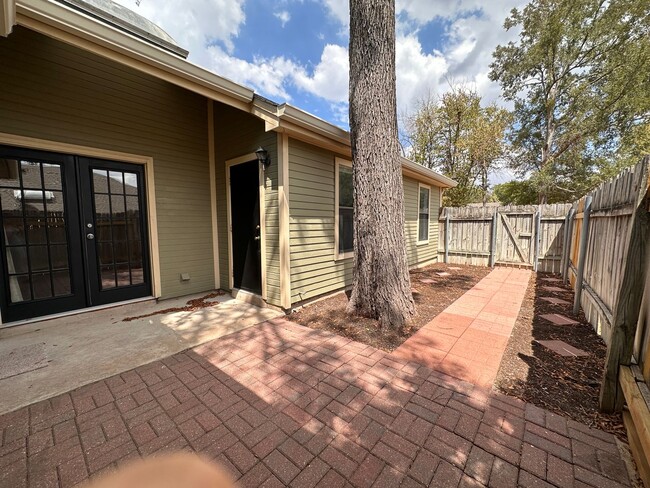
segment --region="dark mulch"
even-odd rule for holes
[[[309,305],[290,315],[289,319],[302,325],[316,329],[324,329],[385,351],[391,352],[477,283],[491,271],[490,268],[437,263],[429,266],[411,271],[411,283],[416,304],[416,315],[403,331],[380,329],[376,320],[362,317],[348,315],[345,311],[349,298],[344,292]],[[433,283],[424,283],[420,280],[433,280]],[[449,276],[438,276],[442,272],[449,273]]]
[[[587,321],[581,310],[577,317],[572,313],[573,291],[561,283],[549,282],[542,278],[558,276],[547,274],[532,274],[518,318],[509,341],[494,385],[496,389],[504,393],[573,419],[584,424],[610,432],[626,441],[626,435],[620,414],[606,415],[598,411],[599,388],[607,349],[605,344]],[[563,357],[536,343],[535,340],[561,340],[575,347],[590,353],[589,357]],[[579,324],[562,326],[554,325],[542,318],[543,314],[560,314],[578,321]],[[544,301],[540,297],[556,297],[571,303],[557,305]],[[553,292],[542,289],[543,286],[558,286],[566,291]]]

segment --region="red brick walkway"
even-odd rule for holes
[[[243,487],[276,486],[314,487],[404,487],[433,486],[447,487],[570,486],[616,487],[627,484],[627,476],[613,437],[511,398],[488,393],[472,385],[327,332],[311,330],[285,321],[261,324],[210,343],[0,417],[0,487],[71,486],[130,459],[172,449],[190,449],[223,463]]]
[[[496,376],[508,339],[515,324],[526,290],[530,276],[530,270],[507,268],[495,268],[492,272],[393,352],[396,357],[417,362],[436,370],[483,387],[491,387]]]

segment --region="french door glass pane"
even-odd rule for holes
[[[51,276],[50,273],[34,273],[31,275],[32,279],[32,288],[33,286],[34,299],[42,299],[49,298],[53,296],[51,280]]]
[[[26,242],[24,222],[22,218],[4,217],[4,236],[5,244],[10,245],[24,245]]]
[[[124,180],[122,172],[110,171],[109,173],[110,193],[114,195],[120,194],[124,194],[124,188],[123,184]]]
[[[0,187],[18,188],[20,187],[19,170],[18,172],[19,164],[17,159],[0,158]]]
[[[7,247],[7,256],[8,270],[10,274],[21,274],[29,272],[29,266],[27,256],[27,246],[18,246],[14,247]]]
[[[62,184],[60,168],[58,164],[42,163],[43,174],[44,178],[44,186],[45,190],[55,191],[59,191],[63,189]]]
[[[51,244],[67,244],[66,227],[66,222],[64,218],[60,217],[61,218],[49,219],[47,221],[47,225],[49,240]]]
[[[69,270],[65,270],[55,271],[52,274],[52,278],[54,286],[54,296],[63,296],[71,294]]]
[[[17,303],[31,300],[32,298],[31,292],[30,277],[27,273],[23,275],[13,275],[9,276],[10,292],[10,299],[12,303]]]
[[[102,289],[108,289],[116,287],[116,282],[115,271],[113,266],[100,266],[101,286]]]

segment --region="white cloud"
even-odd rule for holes
[[[345,102],[348,98],[349,69],[348,54],[348,50],[344,47],[332,44],[328,44],[324,48],[320,61],[309,74],[305,68],[298,68],[291,75],[293,81],[298,88],[323,98],[332,102]]]
[[[205,65],[207,60],[206,53],[206,45],[221,42],[230,53],[234,49],[233,39],[237,37],[240,31],[240,27],[246,22],[243,7],[245,0],[190,0],[165,2],[158,0],[141,0],[138,6],[134,0],[114,0],[150,20],[165,29],[175,40],[182,47],[190,51],[189,58],[199,64]]]
[[[321,0],[329,12],[342,26],[347,27],[349,23],[349,5],[348,0]]]
[[[280,20],[282,28],[283,27],[284,28],[286,24],[290,21],[291,17],[291,14],[286,10],[284,10],[279,12],[275,12],[273,15]]]
[[[210,46],[207,50],[209,61],[206,67],[224,77],[244,85],[253,87],[267,96],[282,100],[291,100],[290,96],[286,89],[286,81],[291,78],[291,74],[300,70],[294,62],[282,56],[268,59],[257,57],[251,62],[235,57],[226,52],[220,46]]]
[[[425,53],[416,35],[399,36],[396,41],[397,102],[399,112],[408,111],[419,100],[439,91],[441,82],[448,69],[448,63],[445,57],[440,52]]]
[[[398,103],[402,110],[412,109],[417,100],[430,94],[434,95],[443,93],[448,87],[446,79],[470,84],[477,89],[487,102],[499,101],[500,87],[488,78],[491,55],[497,45],[506,43],[515,38],[516,32],[507,32],[502,28],[503,22],[511,9],[525,5],[526,0],[456,0],[449,1],[437,0],[397,0],[396,9],[398,16],[396,42],[397,64]],[[448,24],[440,51],[426,52],[418,36],[423,26],[435,20]],[[349,22],[349,8],[347,0],[320,0],[329,13],[346,28]]]

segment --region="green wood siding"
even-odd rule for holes
[[[205,98],[150,76],[74,47],[17,26],[9,38],[0,38],[0,132],[153,157],[154,165],[162,291],[162,297],[171,297],[208,290],[214,287],[207,130],[207,103]],[[180,282],[180,273],[190,273],[190,282]]]
[[[352,284],[352,258],[336,260],[334,251],[335,241],[334,229],[335,195],[335,153],[290,138],[289,143],[289,180],[290,246],[292,295],[292,303],[298,302],[341,289]],[[405,232],[409,265],[413,266],[437,259],[438,235],[439,187],[431,187],[430,204],[429,243],[417,246],[418,192],[418,181],[404,177],[405,205]]]
[[[215,102],[215,129],[217,196],[217,214],[219,225],[219,260],[221,287],[227,290],[229,285],[229,268],[226,189],[226,180],[225,161],[254,152],[260,145],[270,153],[271,164],[265,171],[265,194],[266,266],[267,302],[280,306],[279,263],[279,239],[278,194],[277,190],[278,176],[277,132],[265,132],[263,121],[249,114]]]

